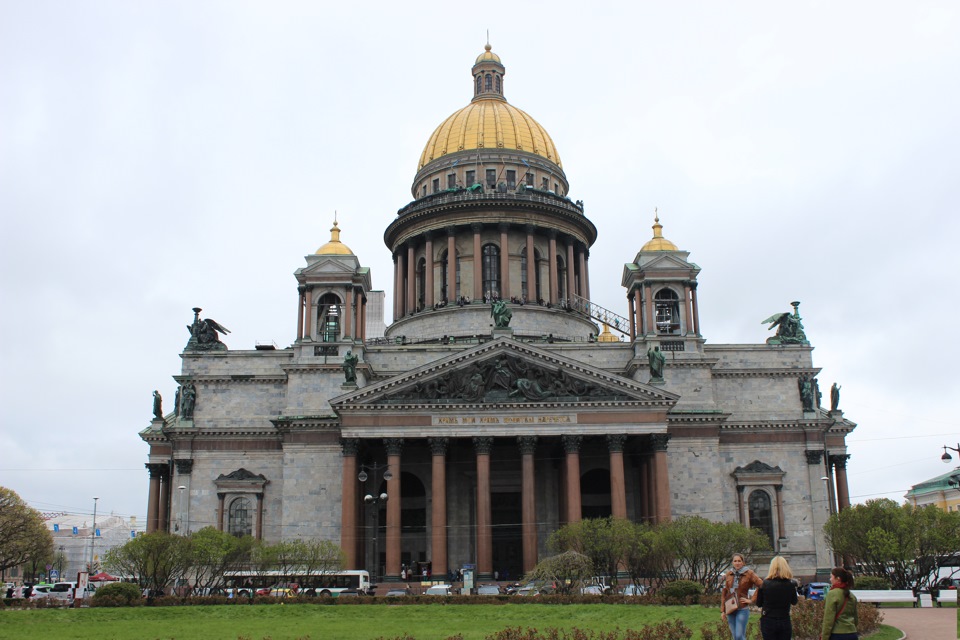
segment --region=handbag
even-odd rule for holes
[[[732,596],[724,601],[724,610],[726,614],[730,614],[736,612],[739,608],[736,594],[733,594]]]

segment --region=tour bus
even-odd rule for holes
[[[369,595],[372,589],[370,582],[369,572],[364,570],[346,570],[325,572],[307,575],[296,571],[283,572],[274,570],[257,572],[257,571],[231,571],[225,575],[227,588],[233,590],[238,595],[253,597],[258,591],[269,590],[278,585],[298,585],[296,595],[337,597],[343,594]]]

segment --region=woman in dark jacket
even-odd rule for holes
[[[792,580],[793,575],[787,562],[783,557],[777,556],[771,562],[768,574],[757,594],[757,604],[762,610],[762,616],[760,622],[760,630],[764,640],[792,640],[792,625],[790,617],[790,607],[798,602],[796,586]]]
[[[751,594],[751,589],[760,587],[763,581],[751,570],[745,566],[744,559],[741,554],[734,554],[732,558],[733,569],[726,574],[721,601],[721,610],[722,618],[727,622],[734,640],[746,640],[746,632],[749,615],[749,606],[755,602],[756,594]],[[732,597],[736,597],[737,608],[728,614],[725,608],[725,602]]]

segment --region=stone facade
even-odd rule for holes
[[[653,523],[674,517],[696,515],[760,527],[801,576],[834,562],[820,531],[831,511],[847,506],[845,437],[855,426],[838,411],[804,410],[801,387],[816,393],[812,347],[804,339],[785,344],[706,345],[697,304],[697,266],[654,225],[653,236],[621,273],[627,297],[623,316],[590,303],[589,249],[598,234],[579,204],[553,192],[515,184],[424,194],[435,176],[462,184],[462,170],[485,171],[499,154],[488,146],[471,170],[445,156],[425,158],[412,189],[416,200],[402,209],[384,236],[394,256],[393,321],[381,334],[371,314],[372,276],[332,228],[331,239],[296,272],[299,289],[296,341],[288,348],[246,351],[184,350],[178,397],[195,392],[192,411],[179,407],[140,433],[149,450],[148,530],[172,530],[176,520],[187,532],[210,526],[271,541],[300,537],[338,540],[352,568],[366,568],[388,579],[412,562],[429,563],[436,574],[474,563],[482,580],[497,572],[518,576],[543,556],[548,535],[562,524],[583,518],[612,516]],[[504,149],[494,168],[525,174],[524,163],[538,162],[535,176],[554,175],[565,194],[568,183],[558,161],[525,149]],[[491,301],[502,298],[512,315],[508,328],[494,328]],[[597,341],[605,323],[623,335],[620,341]],[[444,149],[443,127],[431,137],[431,149]],[[473,100],[504,100],[498,84],[492,94],[479,94]],[[472,73],[482,79],[489,62],[482,55]],[[499,59],[489,64],[502,75]]]

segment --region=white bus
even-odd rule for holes
[[[371,588],[369,572],[365,570],[352,570],[330,571],[312,574],[306,574],[295,571],[282,572],[274,570],[257,572],[253,571],[233,571],[226,574],[226,588],[235,589],[237,594],[251,597],[255,595],[271,595],[271,591],[290,588],[296,584],[296,595],[337,597],[345,593],[349,595],[371,595]]]

